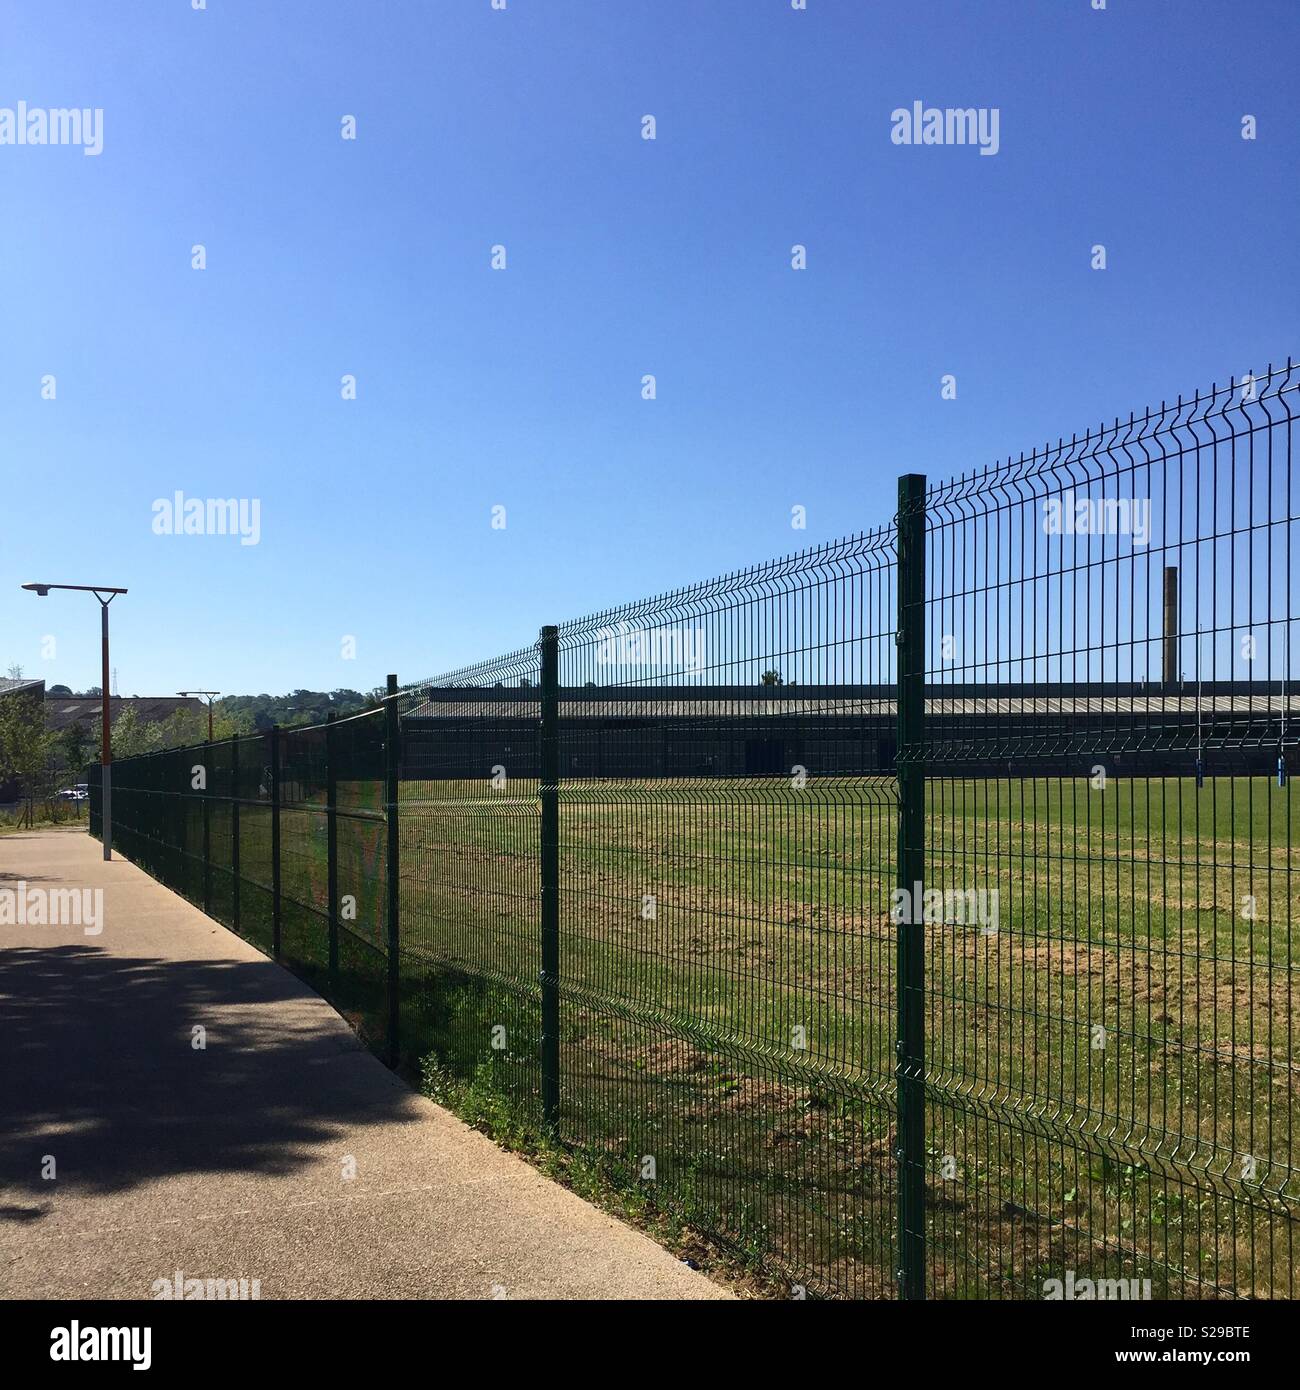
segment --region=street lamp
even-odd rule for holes
[[[179,696],[187,698],[192,697],[207,697],[208,713],[208,739],[210,743],[213,738],[213,703],[216,697],[220,695],[219,691],[196,690],[184,690],[176,692]]]
[[[118,587],[38,583],[28,583],[21,586],[24,590],[35,592],[39,597],[47,597],[52,589],[93,592],[101,604],[102,654],[101,809],[103,857],[105,861],[111,860],[111,755],[109,630],[108,607],[115,595],[127,593],[127,589]]]

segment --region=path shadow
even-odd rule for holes
[[[304,1002],[305,985],[270,962],[123,957],[81,944],[0,949],[0,1188],[5,1189],[0,1220],[32,1221],[31,1199],[49,1200],[53,1185],[40,1174],[44,1154],[55,1155],[60,1190],[70,1184],[83,1193],[119,1193],[164,1176],[239,1171],[281,1174],[320,1162],[343,1128],[421,1119],[415,1095],[369,1055],[323,1001]],[[191,1046],[195,1025],[208,1031],[204,1050]],[[232,1018],[228,1004],[251,1006]]]

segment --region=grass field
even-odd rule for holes
[[[1297,1057],[1292,1021],[1300,901],[1290,860],[1292,791],[1262,779],[1111,781],[1103,792],[1083,780],[934,781],[929,782],[926,886],[984,895],[985,919],[926,923],[928,1269],[932,1295],[1041,1297],[1047,1278],[1150,1278],[1153,1296],[1295,1296]],[[896,806],[893,780],[814,781],[802,789],[768,780],[565,784],[561,791],[562,1138],[621,1187],[816,1292],[853,1297],[891,1296],[896,1192],[893,1121]],[[402,1041],[406,1065],[434,1078],[435,1093],[514,1143],[537,1131],[539,1082],[538,815],[535,783],[429,782],[401,784]],[[283,814],[284,959],[329,995],[377,1048],[385,1036],[384,863],[378,782],[340,784],[338,892],[354,902],[333,978],[328,972],[326,818],[316,805]],[[241,817],[241,931],[269,948],[270,811],[255,807]],[[186,891],[198,899],[195,823],[187,817]],[[231,921],[233,878],[216,871],[214,913]],[[229,845],[228,823],[214,812],[213,846]]]
[[[1156,1294],[1290,1294],[1297,1064],[1291,1021],[1297,884],[1289,866],[1291,791],[1262,780],[1213,781],[1113,781],[1101,792],[1085,781],[930,782],[927,884],[998,894],[996,923],[927,925],[927,1023],[935,1293],[1024,1293],[1065,1270],[1153,1278]],[[889,917],[896,833],[892,781],[854,781],[796,791],[780,783],[576,784],[561,791],[562,934],[567,1121],[576,1137],[627,1158],[656,1155],[657,1180],[750,1245],[844,1293],[887,1292],[893,1195],[892,1094],[895,929]],[[536,856],[531,787],[504,796],[482,783],[403,787],[403,940],[481,1003],[461,1006],[447,1056],[518,1086],[534,1079],[490,1051],[490,1024],[507,1019],[535,1046]]]

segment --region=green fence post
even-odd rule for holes
[[[241,910],[239,767],[238,738],[233,738],[230,742],[231,870],[232,876],[232,929],[240,934]]]
[[[175,819],[178,852],[174,861],[174,876],[171,886],[183,896],[189,898],[190,894],[188,839],[188,821],[189,801],[188,797],[182,797],[177,803],[179,809]],[[169,759],[165,762],[160,760],[159,780],[175,773],[170,771],[168,763],[179,763],[180,759]]]
[[[212,743],[209,738],[204,744],[204,785],[202,803],[203,881],[203,910],[206,915],[212,916],[211,887],[211,805],[213,771],[212,760]]]
[[[272,820],[271,829],[273,958],[278,961],[281,956],[281,937],[282,931],[281,908],[281,769],[280,730],[277,724],[273,724],[270,731]]]
[[[396,1068],[400,1060],[399,1037],[400,949],[399,914],[400,900],[399,823],[399,790],[400,728],[396,674],[388,674],[387,682],[385,756],[387,837],[387,981],[389,1065]]]
[[[551,1133],[558,1129],[560,1091],[559,1001],[558,994],[560,963],[559,932],[558,701],[558,627],[545,625],[540,631],[540,683],[539,766],[540,838],[541,1074],[543,1125]]]
[[[337,800],[336,743],[333,725],[337,717],[337,711],[327,711],[327,724],[325,734],[326,766],[328,943],[328,984],[331,1001],[338,1003],[338,974],[339,968]]]
[[[919,1300],[926,1297],[925,1240],[925,1132],[924,1039],[925,931],[923,908],[925,809],[925,769],[923,759],[925,676],[925,476],[911,473],[898,479],[897,747],[896,764],[898,803],[897,883],[911,909],[897,913],[896,976],[897,1028],[896,1055],[896,1158],[898,1165],[898,1290],[902,1299]]]

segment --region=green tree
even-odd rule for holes
[[[125,705],[112,725],[111,740],[113,758],[125,758],[154,751],[163,746],[161,725],[141,720],[134,705]]]
[[[33,806],[36,799],[44,799],[52,805],[58,771],[55,736],[45,729],[43,700],[28,695],[15,695],[0,699],[0,781],[17,779],[25,808],[25,825],[33,824]]]
[[[207,735],[207,712],[182,706],[177,708],[168,718],[157,725],[160,748],[171,748],[191,746],[203,742]]]
[[[78,723],[73,723],[63,730],[58,739],[62,754],[68,768],[79,772],[92,758],[94,753],[89,732],[84,726]]]

